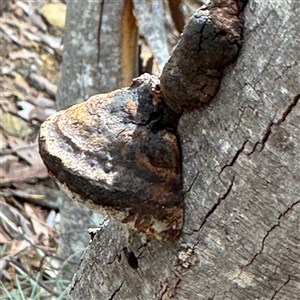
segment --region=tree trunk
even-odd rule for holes
[[[129,236],[126,228],[121,224],[109,219],[103,221],[97,234],[88,248],[73,283],[69,299],[299,299],[299,268],[300,180],[300,132],[299,128],[300,118],[299,101],[300,93],[299,6],[297,1],[262,1],[250,0],[245,10],[244,45],[236,63],[227,68],[218,93],[210,104],[185,115],[180,119],[179,128],[183,161],[183,184],[185,199],[184,225],[180,238],[174,242],[154,240],[144,245],[139,234],[134,232]]]

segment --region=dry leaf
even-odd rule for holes
[[[37,163],[32,166],[24,166],[24,164],[18,163],[13,163],[10,167],[10,171],[6,174],[1,174],[1,182],[4,186],[4,184],[9,184],[15,181],[24,181],[40,179],[44,179],[48,177],[48,174],[46,169],[40,157],[36,157],[36,159]]]
[[[22,238],[24,234],[27,236],[32,236],[33,234],[29,227],[30,227],[30,223],[29,222],[17,209],[6,203],[2,201],[0,203],[0,216],[2,227],[6,232],[12,236],[14,236],[18,239]]]
[[[9,55],[9,56],[12,60],[19,59],[27,59],[34,58],[39,65],[42,65],[42,62],[38,57],[36,53],[29,51],[23,48],[19,51],[11,52]]]
[[[22,117],[22,118],[28,120],[26,121],[30,121],[30,117],[31,113],[35,108],[35,106],[26,101],[18,101],[17,104],[19,108],[22,108],[18,111],[18,115]]]
[[[16,181],[27,181],[31,179],[41,178],[41,179],[49,177],[47,171],[40,157],[38,150],[37,145],[33,145],[33,147],[24,141],[20,139],[14,137],[8,136],[8,142],[11,147],[17,155],[27,162],[30,165],[26,165],[22,162],[16,161],[11,162],[9,166],[9,170],[6,172],[1,174],[1,180],[2,184],[7,184]]]
[[[8,135],[12,135],[16,137],[24,138],[29,135],[30,131],[31,131],[27,123],[23,120],[17,117],[5,112],[1,109],[0,110],[0,125]]]
[[[33,208],[30,204],[26,203],[24,203],[25,212],[30,220],[34,230],[35,234],[39,236],[40,235],[44,235],[45,239],[45,241],[48,241],[49,235],[48,228],[45,224],[45,221],[43,217],[40,213],[38,215],[38,210]]]
[[[42,9],[41,8],[41,13],[49,23],[53,26],[61,28],[63,28],[65,25],[66,11],[66,5],[62,3],[47,3],[49,4],[44,5]]]
[[[36,88],[41,91],[45,91],[50,95],[54,97],[55,95],[57,90],[57,86],[49,81],[48,79],[41,75],[33,73],[31,73],[28,78],[29,79],[31,84]]]
[[[14,83],[15,87],[21,92],[25,92],[28,96],[30,89],[30,88],[28,84],[24,78],[19,74],[17,73],[12,74],[16,77],[14,79]]]
[[[31,165],[32,165],[36,164],[37,160],[36,161],[36,156],[40,156],[39,155],[37,144],[29,144],[23,140],[18,138],[9,136],[8,138],[8,142],[11,148],[16,154],[27,162]]]

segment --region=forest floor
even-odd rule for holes
[[[59,279],[60,269],[63,262],[56,254],[58,239],[59,212],[58,208],[59,192],[53,180],[49,178],[47,171],[39,155],[37,140],[40,125],[47,117],[55,112],[55,97],[63,48],[63,28],[65,12],[65,3],[53,3],[51,8],[46,0],[32,1],[11,1],[1,0],[0,12],[1,32],[1,41],[0,56],[1,60],[0,133],[0,188],[0,274],[1,278],[0,293],[0,299],[47,299],[63,297],[66,283]]]

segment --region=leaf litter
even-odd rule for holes
[[[40,125],[48,116],[56,112],[55,107],[55,97],[63,48],[62,42],[63,34],[63,28],[55,28],[45,21],[46,17],[41,15],[41,9],[50,1],[8,1],[4,0],[1,4],[0,17],[1,44],[0,51],[1,66],[0,75],[1,92],[0,97],[0,247],[0,274],[1,278],[0,293],[0,299],[6,299],[10,297],[17,299],[22,297],[29,299],[37,286],[42,299],[56,299],[63,291],[58,289],[52,280],[60,280],[60,267],[64,261],[56,256],[58,241],[57,227],[59,190],[56,185],[49,177],[46,169],[40,157],[37,144],[37,137]],[[64,6],[63,0],[59,5]]]

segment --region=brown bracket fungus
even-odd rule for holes
[[[146,235],[148,239],[168,236],[174,238],[178,236],[183,223],[183,201],[181,177],[181,159],[178,140],[176,134],[176,115],[170,113],[164,103],[159,89],[159,81],[156,77],[145,74],[133,81],[131,87],[114,91],[108,94],[96,95],[87,100],[64,111],[60,111],[46,120],[41,127],[40,136],[40,153],[50,173],[69,193],[72,198],[94,210],[104,212],[108,215],[135,228],[140,232]]]
[[[149,239],[156,238],[173,239],[179,236],[183,223],[184,205],[183,201],[180,142],[177,132],[177,124],[181,114],[211,100],[217,92],[224,67],[236,57],[241,44],[242,26],[239,10],[239,1],[218,0],[200,8],[191,18],[184,30],[181,40],[165,67],[160,78],[146,74],[134,79],[130,87],[105,94],[95,95],[86,101],[59,112],[48,118],[41,127],[39,144],[41,155],[52,177],[67,191],[72,198],[94,210],[103,212],[112,217],[135,228]]]

